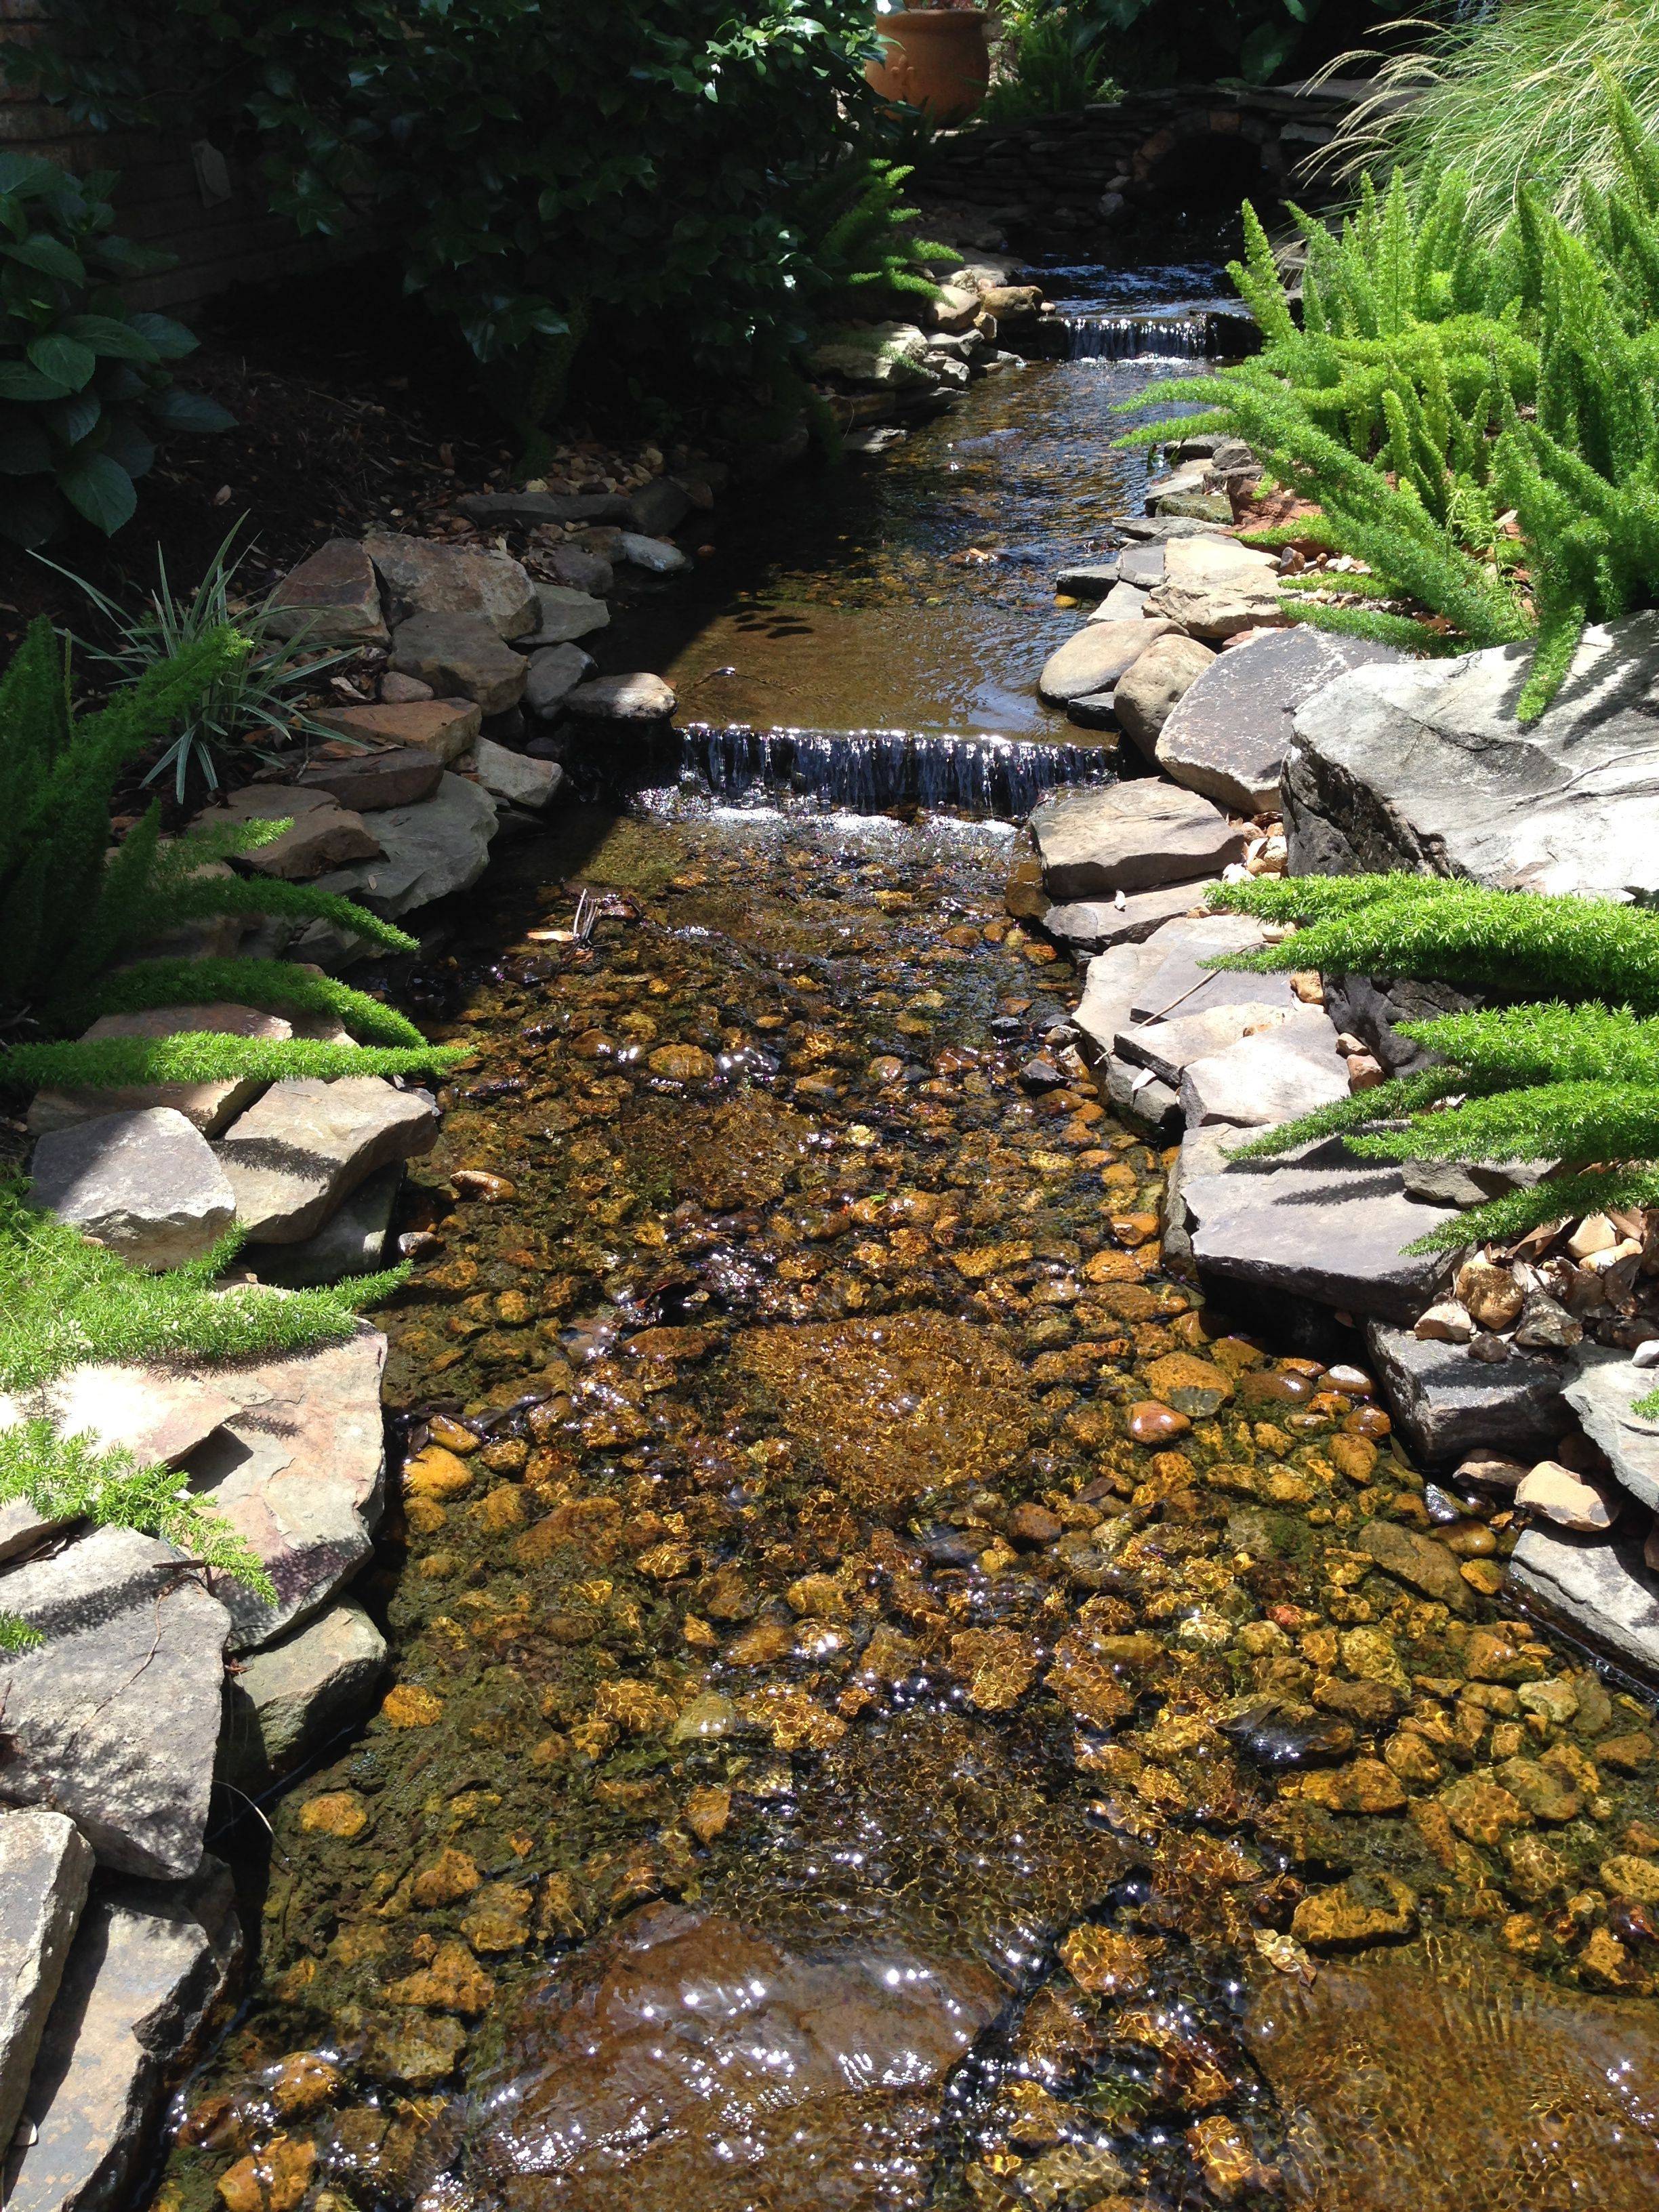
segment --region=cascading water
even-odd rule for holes
[[[1065,358],[1069,361],[1127,361],[1201,358],[1220,350],[1215,341],[1213,316],[1207,312],[1162,317],[1130,314],[1079,313],[1064,318],[1067,341]]]
[[[1097,745],[891,731],[755,730],[697,723],[681,732],[683,765],[725,799],[781,793],[823,799],[840,808],[866,813],[912,804],[930,811],[961,811],[1007,817],[1026,815],[1047,790],[1066,785],[1110,780],[1113,755]]]

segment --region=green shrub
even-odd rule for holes
[[[9,480],[0,500],[0,532],[25,546],[44,543],[58,533],[73,511],[109,535],[130,519],[137,503],[135,484],[153,463],[156,439],[168,432],[223,429],[234,420],[216,402],[175,386],[167,365],[192,353],[198,342],[182,325],[165,315],[130,312],[119,288],[122,279],[171,265],[171,258],[135,245],[113,232],[112,173],[100,173],[78,179],[50,162],[0,152],[0,474]]]
[[[1038,1],[1006,17],[997,76],[982,112],[986,120],[998,124],[1077,111],[1094,102],[1109,100],[1118,94],[1103,46],[1109,27],[1101,9],[1085,4],[1058,5]]]

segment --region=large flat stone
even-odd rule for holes
[[[215,1082],[48,1088],[38,1091],[30,1105],[27,1126],[37,1135],[117,1112],[165,1107],[180,1114],[205,1136],[213,1136],[260,1093],[264,1079],[231,1078]],[[198,1006],[160,1007],[100,1017],[82,1034],[86,1042],[112,1038],[159,1039],[184,1033],[205,1031],[273,1042],[283,1041],[294,1034],[289,1022],[275,1013],[228,1003],[215,1002]]]
[[[445,766],[469,750],[481,730],[482,714],[478,705],[465,700],[441,698],[403,703],[380,703],[357,708],[324,710],[316,717],[324,726],[368,745],[417,747],[433,754]]]
[[[1091,621],[1061,644],[1043,665],[1038,682],[1039,695],[1052,704],[1063,705],[1073,699],[1112,690],[1118,680],[1154,642],[1173,626],[1167,622],[1139,619],[1128,622]]]
[[[53,1811],[30,1809],[0,1812],[0,2151],[10,2144],[17,2128],[33,2064],[62,1978],[95,1863],[94,1850],[69,1819]]]
[[[198,814],[192,827],[216,828],[228,822],[270,822],[287,817],[290,824],[272,841],[240,857],[237,865],[281,880],[307,881],[330,868],[380,854],[380,847],[373,831],[359,815],[345,809],[330,792],[318,788],[259,783],[245,786]]]
[[[1248,1031],[1294,1032],[1313,1028],[1306,1015],[1318,1010],[1294,1009],[1264,1001],[1227,1004],[1178,1013],[1167,1020],[1132,1025],[1118,1032],[1114,1048],[1117,1055],[1134,1064],[1149,1066],[1165,1082],[1176,1086],[1188,1064],[1223,1052],[1246,1037]]]
[[[258,1554],[276,1588],[274,1602],[220,1574],[210,1577],[212,1589],[230,1617],[229,1648],[237,1653],[258,1648],[316,1613],[367,1559],[381,1509],[386,1455],[380,1382],[386,1355],[386,1339],[365,1324],[346,1342],[234,1370],[240,1409],[189,1461],[191,1491],[210,1501]]]
[[[1515,707],[1533,662],[1530,645],[1491,649],[1456,659],[1359,668],[1316,692],[1298,708],[1283,782],[1292,873],[1401,870],[1465,875],[1486,884],[1649,902],[1659,897],[1659,722],[1653,711],[1659,667],[1659,613],[1588,629],[1566,682],[1547,713],[1526,728],[1515,720]]]
[[[1243,1129],[1277,1127],[1349,1095],[1346,1064],[1336,1052],[1337,1033],[1320,1009],[1297,1009],[1282,1025],[1257,1031],[1212,1054],[1188,1060],[1182,1073],[1179,1094],[1187,1126],[1224,1124]]]
[[[479,739],[474,751],[477,779],[485,790],[507,804],[539,812],[551,803],[563,781],[565,774],[560,764],[517,752],[484,738]]]
[[[161,1881],[189,1875],[199,1863],[221,1717],[223,1650],[231,1621],[224,1606],[181,1566],[173,1547],[127,1529],[106,1527],[76,1539],[53,1557],[25,1562],[0,1574],[0,1607],[37,1628],[43,1639],[34,1649],[0,1658],[0,1700],[12,1751],[0,1768],[0,1802],[49,1807],[72,1817],[107,1867]]]
[[[374,1702],[386,1670],[386,1639],[361,1607],[346,1600],[331,1607],[305,1626],[246,1659],[230,1681],[220,1756],[220,1772],[245,1787],[256,1786],[301,1763],[337,1733],[362,1717]]]
[[[1286,975],[1228,971],[1212,964],[1221,957],[1256,949],[1264,941],[1261,925],[1249,917],[1222,913],[1173,921],[1147,940],[1159,956],[1142,969],[1133,1006],[1135,1019],[1164,1019],[1176,1012],[1186,1013],[1229,1004],[1278,1004],[1288,1008],[1297,1004]]]
[[[293,1079],[274,1085],[218,1141],[218,1160],[234,1195],[238,1222],[253,1243],[295,1244],[313,1236],[346,1195],[378,1168],[429,1151],[437,1135],[437,1109],[424,1093],[398,1090],[381,1077],[339,1079]]]
[[[1471,1360],[1462,1347],[1417,1338],[1410,1329],[1377,1322],[1368,1328],[1368,1343],[1376,1373],[1397,1429],[1413,1455],[1433,1468],[1449,1468],[1480,1449],[1526,1460],[1548,1455],[1571,1424],[1563,1394],[1565,1371],[1542,1355],[1515,1352],[1502,1364]]]
[[[444,763],[435,752],[419,745],[400,744],[353,752],[332,746],[323,750],[342,752],[343,757],[313,757],[296,779],[301,788],[324,792],[343,807],[361,815],[420,803],[436,792]]]
[[[1141,943],[1166,921],[1186,916],[1202,906],[1210,879],[1198,879],[1194,882],[1168,885],[1125,897],[1121,904],[1115,899],[1071,902],[1050,906],[1040,919],[1044,933],[1064,941],[1074,953],[1100,953],[1118,944]]]
[[[440,694],[459,693],[476,702],[485,715],[503,713],[518,703],[526,684],[526,661],[506,643],[488,617],[478,613],[415,614],[398,624],[393,634],[390,666],[395,672],[426,683]]]
[[[1042,865],[1045,887],[1056,902],[1094,899],[1121,890],[1127,893],[1208,876],[1243,855],[1247,840],[1208,800],[1151,780],[1065,791],[1033,811],[1030,823]]]
[[[1247,548],[1232,538],[1201,534],[1172,539],[1165,544],[1163,576],[1147,602],[1147,615],[1169,619],[1195,637],[1220,641],[1246,629],[1281,621],[1277,587],[1278,563],[1272,556]]]
[[[1152,645],[1118,680],[1115,691],[1115,713],[1118,724],[1146,759],[1155,759],[1161,731],[1184,696],[1217,658],[1215,651],[1197,639],[1172,631]],[[1115,592],[1132,588],[1119,586]]]
[[[1192,1249],[1201,1274],[1253,1299],[1289,1293],[1332,1308],[1404,1321],[1421,1311],[1451,1264],[1444,1255],[1407,1257],[1401,1247],[1455,1216],[1455,1211],[1416,1204],[1405,1197],[1397,1168],[1371,1164],[1333,1164],[1306,1157],[1291,1164],[1248,1163],[1184,1185],[1185,1200],[1195,1221]]]
[[[1384,646],[1331,635],[1299,623],[1285,629],[1265,631],[1218,655],[1185,690],[1158,732],[1155,758],[1172,780],[1235,810],[1253,814],[1278,807],[1283,761],[1291,740],[1293,710],[1314,692],[1356,665],[1402,661],[1406,657]]]
[[[7,2212],[104,2212],[126,2203],[153,2146],[152,2134],[164,2093],[188,2056],[194,2039],[230,1980],[243,1948],[229,1871],[210,1859],[195,1881],[175,1885],[101,1885],[86,1907],[48,2022],[23,2109],[30,2136],[13,2162]]]
[[[1224,1125],[1188,1127],[1179,1142],[1176,1156],[1170,1172],[1164,1204],[1164,1222],[1162,1243],[1166,1260],[1189,1267],[1193,1263],[1192,1240],[1193,1218],[1186,1203],[1185,1192],[1188,1183],[1224,1172],[1231,1151],[1242,1141],[1238,1130]]]
[[[543,720],[552,720],[563,711],[571,693],[592,674],[595,665],[590,656],[575,644],[562,643],[535,652],[530,663],[524,702],[529,713]]]
[[[1540,1522],[1524,1531],[1510,1561],[1510,1579],[1537,1610],[1651,1681],[1659,1681],[1659,1580],[1644,1563],[1644,1536],[1586,1535]]]
[[[482,528],[531,531],[552,524],[579,523],[615,524],[628,520],[632,502],[626,494],[556,495],[541,491],[522,490],[467,495],[457,502],[459,512]]]
[[[375,1171],[350,1192],[320,1229],[300,1243],[264,1245],[253,1249],[254,1263],[261,1280],[295,1289],[336,1282],[346,1277],[375,1272],[386,1264],[386,1245],[397,1200],[406,1171],[400,1158]]]
[[[388,640],[377,579],[365,548],[355,539],[334,539],[290,572],[276,589],[264,618],[269,631],[284,638],[303,637],[307,644],[322,647],[384,647]]]
[[[1606,1455],[1617,1480],[1651,1511],[1659,1512],[1659,1420],[1633,1412],[1634,1401],[1650,1395],[1659,1385],[1659,1374],[1635,1368],[1626,1354],[1586,1342],[1573,1353],[1578,1372],[1565,1386],[1565,1399],[1579,1418],[1587,1435]]]
[[[538,619],[531,630],[514,641],[521,650],[541,650],[570,643],[608,626],[611,614],[604,599],[580,589],[561,585],[537,585]]]
[[[39,1139],[31,1164],[30,1204],[64,1220],[135,1265],[159,1270],[200,1256],[231,1226],[235,1198],[205,1137],[173,1108],[156,1107],[112,1114],[50,1132]]]
[[[481,616],[501,640],[514,639],[533,631],[538,621],[537,589],[523,566],[504,553],[457,547],[396,532],[369,537],[363,548],[380,577],[396,621],[412,616]]]
[[[318,879],[318,889],[349,896],[389,920],[398,918],[430,902],[470,887],[485,871],[498,820],[495,801],[481,787],[462,776],[445,773],[433,798],[416,805],[392,809],[374,817],[383,857],[334,871]]]

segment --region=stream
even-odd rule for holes
[[[241,2009],[183,2092],[157,2201],[170,2212],[1164,2212],[1203,2205],[1357,2212],[1635,2212],[1659,2196],[1659,1865],[1651,1705],[1504,1606],[1501,1502],[1426,1483],[1401,1455],[1361,1365],[1287,1356],[1270,1312],[1221,1314],[1162,1266],[1158,1215],[1170,1158],[1109,1118],[1062,1034],[1081,979],[1002,906],[1026,777],[1109,773],[1031,697],[1036,665],[1078,617],[1053,605],[1051,576],[1139,493],[1139,464],[1107,451],[1108,409],[1173,363],[1105,352],[988,378],[942,419],[832,483],[781,484],[646,625],[702,736],[656,787],[566,809],[546,835],[508,848],[404,998],[434,1036],[466,1042],[436,1153],[416,1164],[399,1226],[421,1237],[414,1280],[381,1319],[402,1480],[359,1597],[386,1627],[393,1668],[375,1717],[228,1837],[258,1949]],[[1357,1539],[1372,1522],[1444,1539],[1433,1592],[1383,1571]],[[1127,280],[1079,270],[1062,302],[1100,320],[1145,312]],[[825,732],[817,753],[738,745],[732,731]],[[1186,269],[1141,287],[1175,304],[1207,293]],[[1054,750],[974,772],[1020,738]]]

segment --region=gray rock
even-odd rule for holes
[[[1127,545],[1119,554],[1116,565],[1117,580],[1150,594],[1162,581],[1164,571],[1164,545],[1161,543]]]
[[[657,540],[667,538],[692,512],[693,501],[683,486],[670,477],[659,475],[633,493],[629,502],[628,522],[630,530]]]
[[[502,640],[518,638],[536,627],[538,592],[522,565],[504,553],[461,548],[393,532],[369,537],[364,549],[380,576],[396,621],[413,616],[480,616]]]
[[[457,502],[459,512],[483,528],[517,529],[526,532],[545,526],[570,523],[616,524],[627,520],[632,506],[629,495],[619,493],[568,495],[522,491],[467,495]]]
[[[0,1812],[0,2149],[10,2144],[16,2131],[37,2051],[61,1980],[95,1863],[94,1850],[70,1820],[54,1812],[35,1809]]]
[[[225,1724],[220,1751],[220,1771],[244,1787],[257,1787],[301,1763],[335,1734],[362,1718],[374,1703],[386,1668],[386,1639],[361,1607],[348,1600],[335,1605],[293,1634],[252,1656],[229,1680]]]
[[[1103,620],[1139,620],[1144,618],[1148,592],[1125,580],[1114,583],[1091,619]]]
[[[1148,514],[1158,513],[1160,501],[1166,498],[1203,490],[1208,465],[1205,461],[1195,459],[1191,463],[1176,467],[1161,475],[1149,477],[1146,488],[1146,504]]]
[[[1083,728],[1103,731],[1115,728],[1115,695],[1110,690],[1083,695],[1066,702],[1065,711],[1068,720]]]
[[[1064,791],[1034,811],[1030,821],[1043,868],[1045,886],[1056,902],[1097,898],[1122,890],[1127,893],[1211,875],[1243,854],[1246,839],[1210,802],[1158,782],[1146,781]]]
[[[434,696],[430,686],[415,678],[388,671],[381,676],[378,687],[378,700],[387,704],[405,704],[429,701]]]
[[[1585,1342],[1576,1349],[1577,1376],[1565,1385],[1565,1400],[1578,1416],[1587,1436],[1607,1456],[1615,1479],[1651,1511],[1659,1512],[1659,1419],[1633,1412],[1634,1401],[1650,1395],[1659,1384],[1659,1375],[1634,1367],[1627,1354]]]
[[[598,554],[572,544],[554,547],[547,558],[557,583],[592,597],[603,598],[612,591],[615,580],[612,562]]]
[[[484,872],[496,825],[495,804],[479,786],[459,776],[445,774],[433,799],[415,806],[389,810],[375,818],[384,858],[332,872],[319,880],[317,888],[351,897],[382,916],[393,920],[435,900],[470,887]]]
[[[683,573],[693,566],[689,556],[670,541],[635,532],[625,532],[621,535],[621,557],[629,565],[657,575]]]
[[[364,546],[352,539],[334,539],[291,571],[274,591],[264,620],[270,633],[283,638],[303,637],[307,644],[319,647],[385,646],[389,641],[374,569]]]
[[[643,672],[602,678],[580,684],[568,696],[568,709],[582,719],[631,723],[660,722],[672,713],[676,703],[673,690],[661,678]]]
[[[1188,1127],[1182,1137],[1175,1162],[1170,1172],[1165,1199],[1163,1248],[1165,1259],[1185,1268],[1193,1266],[1192,1236],[1193,1219],[1186,1202],[1185,1189],[1188,1182],[1224,1172],[1231,1150],[1243,1141],[1239,1130],[1214,1123],[1206,1127]]]
[[[297,1243],[314,1234],[348,1193],[387,1162],[424,1153],[436,1142],[437,1109],[425,1093],[398,1090],[381,1077],[326,1080],[295,1078],[275,1085],[225,1133],[217,1146],[218,1161],[234,1194],[238,1221],[252,1243]]]
[[[1061,644],[1045,663],[1038,680],[1039,695],[1051,704],[1063,705],[1073,699],[1110,690],[1147,648],[1172,626],[1167,623],[1138,619],[1126,623],[1091,621]]]
[[[610,625],[610,611],[604,599],[568,586],[540,584],[536,586],[539,618],[531,631],[514,641],[520,650],[536,651],[567,644]]]
[[[1079,565],[1061,570],[1056,577],[1054,587],[1057,593],[1086,601],[1103,599],[1118,581],[1118,562],[1115,557],[1092,563]]]
[[[331,1218],[313,1235],[298,1244],[260,1246],[253,1255],[261,1280],[295,1289],[331,1283],[350,1276],[375,1272],[386,1264],[386,1241],[396,1202],[405,1173],[402,1160],[395,1160],[368,1177],[343,1200]]]
[[[1532,663],[1531,645],[1494,648],[1452,659],[1359,668],[1313,695],[1298,709],[1283,782],[1292,873],[1401,869],[1468,876],[1481,884],[1645,902],[1659,897],[1659,730],[1650,705],[1659,668],[1659,615],[1647,613],[1587,632],[1565,685],[1547,713],[1524,729],[1513,716]]]
[[[1302,624],[1261,634],[1219,655],[1188,689],[1162,726],[1155,749],[1158,762],[1176,781],[1242,812],[1258,813],[1278,806],[1283,760],[1291,740],[1293,711],[1305,698],[1353,666],[1375,663],[1400,663],[1405,657],[1386,647],[1331,635]]]
[[[592,657],[574,643],[566,642],[538,651],[530,659],[524,702],[531,714],[543,720],[553,720],[564,709],[572,691],[592,675],[595,665]]]
[[[27,1111],[27,1126],[33,1135],[64,1128],[115,1113],[165,1108],[179,1113],[205,1136],[213,1135],[258,1095],[264,1080],[252,1078],[231,1078],[199,1084],[177,1083],[40,1090]],[[204,1031],[279,1042],[293,1035],[290,1023],[274,1013],[221,1001],[197,1006],[161,1007],[100,1017],[82,1034],[86,1041],[115,1038],[156,1039],[188,1032]]]
[[[382,750],[365,750],[338,759],[315,758],[297,775],[300,788],[326,793],[342,806],[361,815],[422,803],[436,791],[444,764],[437,753],[420,746],[402,744]]]
[[[267,1568],[277,1592],[274,1602],[218,1573],[210,1577],[215,1594],[230,1616],[230,1649],[238,1653],[258,1648],[319,1610],[367,1559],[383,1503],[385,1449],[380,1384],[386,1344],[380,1333],[362,1324],[347,1341],[236,1370],[240,1409],[189,1462],[190,1486],[241,1534]]]
[[[0,1573],[0,1607],[38,1629],[43,1640],[29,1650],[0,1657],[0,1698],[12,1752],[0,1770],[0,1802],[50,1807],[74,1819],[106,1866],[158,1880],[189,1875],[199,1864],[221,1712],[223,1650],[230,1623],[225,1607],[180,1567],[180,1555],[169,1544],[112,1526],[79,1537],[52,1557],[27,1561]]]
[[[1115,697],[1116,718],[1121,727],[1148,760],[1155,757],[1161,731],[1188,690],[1202,677],[1218,655],[1197,639],[1171,632],[1154,643],[1117,682]]]
[[[28,1203],[72,1224],[133,1264],[158,1270],[200,1256],[230,1227],[235,1198],[204,1136],[173,1108],[156,1107],[104,1115],[42,1135],[33,1154]]]
[[[814,374],[836,375],[847,382],[879,386],[925,386],[933,381],[921,364],[929,343],[923,332],[914,325],[890,322],[866,326],[851,325],[834,331],[812,348],[806,364]]]
[[[1270,1025],[1283,1027],[1295,1018],[1285,1008],[1264,1001],[1222,1004],[1178,1013],[1166,1020],[1130,1026],[1119,1031],[1113,1045],[1115,1054],[1134,1064],[1152,1067],[1165,1082],[1176,1086],[1188,1064],[1224,1051],[1244,1037],[1248,1030]]]
[[[1401,1248],[1449,1218],[1442,1210],[1414,1204],[1404,1196],[1397,1170],[1384,1166],[1334,1164],[1305,1155],[1289,1163],[1249,1163],[1186,1185],[1186,1202],[1195,1222],[1192,1247],[1201,1276],[1255,1297],[1289,1293],[1335,1309],[1401,1320],[1412,1319],[1428,1304],[1451,1263],[1443,1254],[1406,1257]]]
[[[399,623],[393,634],[391,667],[397,672],[415,677],[443,694],[459,692],[477,702],[484,715],[501,713],[516,705],[524,690],[526,665],[522,656],[504,642],[493,624],[482,613],[418,614]],[[406,715],[419,710],[407,708],[398,710]]]
[[[1112,1056],[1104,1063],[1108,1103],[1115,1113],[1156,1131],[1161,1135],[1173,1136],[1181,1126],[1180,1102],[1176,1092],[1150,1069]]]
[[[1582,1534],[1540,1522],[1524,1530],[1509,1562],[1510,1582],[1541,1615],[1615,1659],[1650,1682],[1659,1681],[1659,1581],[1644,1564],[1643,1538]]]
[[[477,781],[491,795],[509,804],[539,813],[551,803],[564,779],[564,771],[558,763],[522,754],[481,738],[474,749]]]
[[[1191,517],[1130,515],[1113,516],[1111,527],[1126,539],[1158,550],[1176,539],[1192,537],[1216,537],[1223,534],[1218,525]]]
[[[1201,907],[1210,878],[1192,883],[1170,885],[1125,897],[1121,906],[1115,900],[1082,902],[1051,906],[1042,918],[1042,927],[1047,933],[1063,941],[1076,953],[1101,953],[1117,943],[1140,943],[1166,921],[1189,915],[1192,909]]]
[[[1278,563],[1272,556],[1249,549],[1232,538],[1200,535],[1171,540],[1164,548],[1164,574],[1148,601],[1148,614],[1167,617],[1194,636],[1223,640],[1242,630],[1280,620],[1277,590]]]
[[[1413,1198],[1467,1210],[1487,1202],[1504,1188],[1515,1186],[1499,1182],[1495,1176],[1481,1169],[1451,1161],[1424,1160],[1401,1163],[1402,1177],[1407,1194]]]
[[[1247,916],[1219,913],[1171,921],[1147,941],[1157,947],[1158,957],[1143,969],[1133,1012],[1138,1020],[1164,1019],[1177,1011],[1189,1012],[1231,1003],[1279,1005],[1288,1008],[1298,1004],[1285,973],[1255,974],[1218,969],[1211,963],[1221,957],[1256,949],[1263,942],[1261,925]]]
[[[386,702],[353,708],[325,710],[317,720],[347,739],[370,747],[390,746],[418,748],[435,756],[441,764],[447,764],[469,750],[481,727],[482,712],[476,704],[452,697],[425,702]],[[368,757],[357,753],[352,760]],[[397,804],[415,804],[414,799]]]
[[[1432,1469],[1454,1467],[1474,1451],[1487,1449],[1528,1460],[1550,1452],[1571,1424],[1562,1389],[1566,1377],[1563,1365],[1541,1356],[1513,1353],[1501,1364],[1490,1364],[1468,1358],[1462,1347],[1417,1338],[1409,1328],[1374,1322],[1366,1332],[1373,1370],[1397,1429],[1412,1455]]]
[[[210,1859],[195,1881],[166,1886],[112,1884],[95,1893],[83,1912],[24,2102],[28,2139],[14,2165],[7,2212],[100,2212],[126,2203],[153,2147],[150,2135],[167,2084],[182,2067],[204,2023],[228,1985],[242,1949],[231,1878],[226,1868]]]
[[[239,823],[271,823],[286,817],[291,825],[267,843],[239,856],[238,866],[279,880],[307,881],[331,868],[380,854],[377,836],[360,816],[343,808],[330,793],[319,787],[262,784],[246,785],[199,811],[191,828],[210,829]]]
[[[1088,963],[1083,997],[1073,1018],[1084,1042],[1082,1049],[1095,1059],[1109,1058],[1113,1053],[1117,1034],[1134,1019],[1133,1005],[1143,971],[1158,967],[1163,957],[1149,942],[1120,941]]]
[[[1189,1061],[1181,1074],[1180,1093],[1183,1115],[1188,1127],[1222,1122],[1241,1127],[1273,1127],[1348,1096],[1346,1066],[1336,1052],[1336,1031],[1319,1010],[1309,1008],[1281,1025],[1243,1037],[1216,1053]]]

